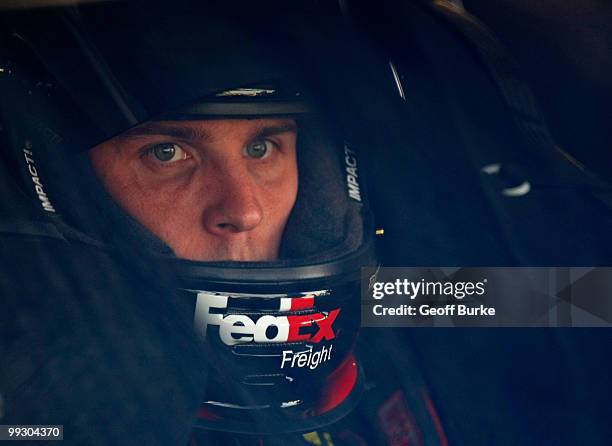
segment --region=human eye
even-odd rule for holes
[[[277,146],[274,142],[268,139],[257,139],[250,142],[245,146],[244,150],[244,154],[250,158],[262,160],[268,158],[272,153]]]
[[[174,143],[159,143],[149,147],[144,151],[143,156],[151,157],[153,160],[163,165],[167,165],[191,158],[191,155],[178,144]]]

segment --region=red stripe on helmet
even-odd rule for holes
[[[290,311],[309,309],[314,307],[314,296],[306,296],[299,298],[291,298],[291,304]]]
[[[336,370],[327,378],[322,398],[317,405],[317,415],[325,413],[335,408],[345,401],[352,391],[357,382],[358,374],[358,368],[356,360],[353,354],[350,354]]]

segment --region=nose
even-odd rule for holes
[[[213,179],[212,183],[202,191],[212,200],[205,200],[209,203],[205,208],[202,216],[205,229],[211,234],[225,236],[249,231],[255,229],[261,222],[263,218],[263,211],[258,196],[257,186],[246,170],[234,165],[226,169],[218,169]]]

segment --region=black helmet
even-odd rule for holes
[[[139,273],[153,280],[158,269],[170,270],[177,281],[177,298],[193,300],[195,332],[205,339],[211,367],[210,380],[194,391],[204,394],[196,426],[212,429],[239,432],[305,431],[340,418],[353,407],[360,392],[361,372],[352,350],[359,327],[359,267],[373,264],[373,230],[356,149],[346,140],[329,107],[309,81],[308,68],[300,59],[297,43],[283,37],[280,27],[264,31],[258,18],[228,20],[223,13],[191,3],[174,2],[170,11],[169,6],[137,2],[107,2],[4,16],[0,62],[0,113],[11,156],[22,185],[34,205],[65,239],[113,250],[131,259]],[[299,128],[298,148],[299,192],[284,232],[278,260],[266,262],[193,261],[176,258],[169,247],[114,203],[96,176],[85,152],[90,148],[144,122],[154,120],[250,119],[273,116],[295,118]]]

